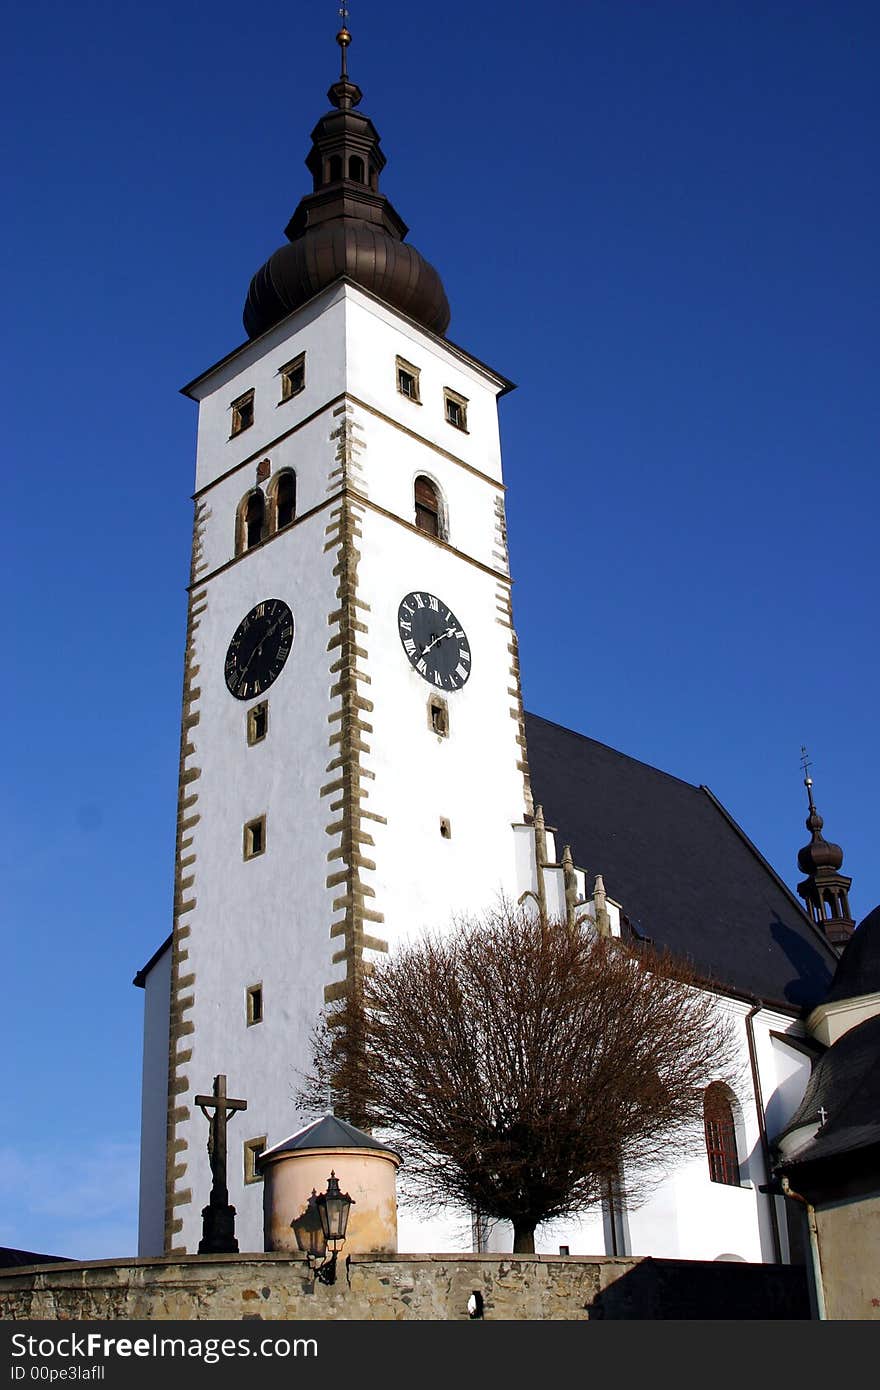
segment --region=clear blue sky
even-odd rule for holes
[[[805,834],[798,750],[807,743],[827,834],[844,845],[857,917],[879,902],[877,729],[878,293],[880,5],[839,0],[673,0],[417,6],[352,0],[350,66],[390,161],[382,185],[410,226],[410,239],[442,272],[452,308],[451,337],[519,384],[501,408],[515,595],[527,707],[714,791],[789,884]],[[134,1251],[142,996],[130,980],[170,930],[180,700],[196,413],[177,388],[240,343],[243,294],[310,182],[302,162],[337,68],[335,4],[51,3],[35,0],[6,14],[3,104],[6,522],[6,768],[2,839],[5,978],[0,1243],[88,1258]]]

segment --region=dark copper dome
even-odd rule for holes
[[[433,331],[441,335],[449,325],[450,311],[439,273],[413,247],[389,235],[381,226],[342,216],[307,231],[275,252],[251,280],[244,311],[244,326],[250,338],[260,335],[340,276],[346,276]]]
[[[403,242],[408,229],[386,197],[379,192],[379,176],[385,164],[376,130],[369,118],[354,109],[362,99],[360,89],[348,79],[344,60],[350,36],[344,29],[338,37],[343,56],[343,73],[327,94],[334,108],[320,120],[312,133],[312,148],[305,162],[313,177],[313,192],[302,199],[286,229],[288,244],[278,249],[252,278],[244,310],[244,326],[250,338],[262,334],[335,280],[346,276],[434,332],[444,334],[450,319],[449,305],[439,275],[415,248]]]
[[[826,840],[821,834],[824,823],[822,818],[813,807],[805,823],[807,829],[811,831],[811,841],[798,852],[798,865],[803,872],[808,874],[821,867],[828,867],[836,870],[841,867],[844,855],[840,846]]]

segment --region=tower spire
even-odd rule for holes
[[[341,73],[326,93],[332,109],[322,115],[312,132],[312,146],[305,161],[313,181],[312,191],[302,198],[284,230],[289,244],[278,249],[252,278],[244,310],[244,324],[249,337],[258,337],[337,279],[348,278],[439,336],[445,333],[451,315],[440,275],[406,240],[407,226],[380,188],[380,177],[386,161],[374,123],[357,108],[362,100],[362,90],[348,76],[347,53],[352,37],[348,27],[348,0],[339,0],[342,24],[335,38],[341,52]]]
[[[817,811],[813,795],[813,780],[809,772],[811,765],[806,748],[801,746],[801,762],[808,799],[809,813],[804,824],[811,834],[810,842],[798,852],[798,865],[806,877],[798,886],[798,892],[815,924],[821,929],[831,944],[840,947],[847,943],[855,927],[848,903],[848,893],[852,880],[840,872],[844,855],[840,846],[826,840],[822,835],[823,819]]]
[[[351,41],[351,35],[347,27],[348,11],[346,0],[344,0],[338,11],[342,21],[341,27],[336,36],[336,40],[341,50],[341,76],[343,80],[347,79],[346,51]]]
[[[339,13],[342,19],[342,25],[335,37],[341,51],[341,70],[339,80],[331,86],[328,92],[328,98],[337,109],[347,111],[358,105],[362,98],[362,93],[359,87],[349,79],[347,68],[347,50],[351,43],[351,34],[347,26],[348,12],[347,0],[343,0]]]

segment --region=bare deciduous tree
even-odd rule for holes
[[[543,920],[504,905],[480,919],[461,920],[449,934],[431,935],[400,949],[369,976],[367,1008],[357,1000],[341,1005],[316,1034],[313,1071],[297,1097],[303,1107],[318,1110],[331,1092],[338,1114],[385,1133],[402,1151],[410,1191],[427,1210],[455,1202],[514,1226],[514,1252],[532,1252],[538,1223],[577,1212],[601,1201],[625,1164],[629,1196],[633,1174],[683,1156],[701,1133],[702,1093],[709,1081],[732,1070],[734,1054],[731,1029],[703,979],[667,955],[598,936],[588,927]]]

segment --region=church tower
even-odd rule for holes
[[[379,188],[385,156],[345,65],[350,34],[338,34],[343,66],[305,160],[314,184],[286,226],[287,241],[253,277],[243,314],[248,341],[183,388],[199,409],[192,565],[185,661],[173,940],[142,974],[147,991],[140,1252],[196,1250],[207,1187],[206,1126],[192,1099],[220,1072],[248,1105],[229,1155],[229,1184],[241,1250],[262,1250],[262,1194],[253,1160],[299,1122],[293,1099],[318,1014],[328,1002],[358,998],[372,963],[405,936],[531,888],[531,805],[507,550],[497,401],[511,383],[444,337],[450,313],[439,275],[404,238],[408,229]]]

